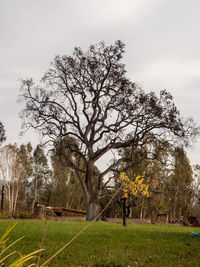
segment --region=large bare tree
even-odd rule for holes
[[[185,125],[182,120],[170,94],[164,90],[160,92],[159,98],[152,92],[146,93],[135,83],[130,81],[126,76],[126,72],[125,67],[121,60],[124,52],[124,44],[120,41],[116,41],[114,45],[107,46],[102,42],[97,45],[91,45],[85,53],[79,48],[75,48],[72,56],[56,56],[49,69],[42,79],[40,85],[35,85],[32,79],[22,81],[22,99],[25,100],[26,105],[21,114],[24,121],[24,127],[38,129],[45,139],[44,140],[54,142],[67,136],[71,136],[77,140],[79,146],[65,145],[67,164],[74,169],[82,187],[85,197],[87,213],[87,220],[93,220],[98,213],[99,201],[102,190],[103,178],[123,161],[128,161],[129,157],[118,157],[103,170],[97,179],[94,179],[94,167],[97,160],[101,159],[110,151],[114,152],[122,148],[131,147],[131,154],[136,148],[144,146],[152,136],[158,140],[166,139],[170,141],[176,140],[174,138],[187,140],[194,129],[191,125]],[[73,154],[78,155],[85,164],[79,165],[73,159]]]

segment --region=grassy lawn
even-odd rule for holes
[[[200,266],[200,237],[190,237],[188,233],[195,232],[200,232],[200,228],[193,228],[175,225],[139,225],[129,224],[127,228],[118,223],[94,222],[74,242],[51,261],[48,266],[60,267],[67,266],[118,266],[181,266],[190,267]],[[88,223],[86,222],[63,222],[47,221],[45,239],[43,247],[45,250],[42,254],[41,263],[45,261],[66,243],[80,230]],[[15,248],[23,253],[27,253],[36,250],[40,247],[42,237],[42,233],[45,223],[44,221],[19,221],[17,225],[10,235],[10,241],[13,241],[22,236],[26,237],[18,243]],[[9,221],[0,221],[0,235],[4,232],[8,226],[15,222]]]

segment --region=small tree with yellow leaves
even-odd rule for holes
[[[137,198],[138,196],[142,195],[147,197],[148,199],[149,195],[149,184],[144,183],[145,177],[145,172],[141,175],[139,175],[133,178],[130,178],[122,172],[120,175],[120,181],[122,189],[122,195],[121,199],[123,204],[123,225],[126,226],[126,217],[128,217],[130,208],[132,206],[134,206],[134,201],[131,201],[127,202],[128,199],[129,201],[131,197]]]

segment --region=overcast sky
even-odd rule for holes
[[[36,136],[31,133],[27,134],[21,138],[19,135],[21,122],[17,115],[23,107],[17,101],[20,85],[20,79],[32,77],[37,81],[41,78],[56,54],[70,54],[75,46],[79,46],[86,50],[89,45],[104,40],[107,44],[111,44],[116,40],[121,39],[126,45],[126,52],[124,59],[128,72],[129,78],[140,83],[145,90],[158,92],[163,89],[167,89],[174,96],[174,100],[184,117],[192,117],[199,125],[200,117],[200,34],[200,0],[194,0],[63,0],[0,0],[0,119],[6,127],[7,143],[36,142]],[[199,153],[200,149],[200,141],[188,152],[192,164],[200,163]]]

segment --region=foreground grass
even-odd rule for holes
[[[188,233],[195,232],[200,232],[200,228],[192,228],[175,225],[139,225],[129,224],[127,228],[118,223],[93,222],[82,235],[48,264],[48,266],[58,267],[69,266],[107,266],[111,267],[124,266],[189,266],[200,266],[200,237],[190,237]],[[88,223],[86,222],[63,222],[47,221],[44,245],[45,250],[42,254],[41,263],[45,261],[66,243],[80,230]],[[20,221],[10,236],[10,242],[22,236],[26,237],[15,247],[20,251],[24,253],[28,253],[32,251],[37,250],[40,246],[42,238],[42,233],[45,223],[44,221]],[[10,221],[0,221],[0,236],[4,232],[9,225],[14,223]]]

